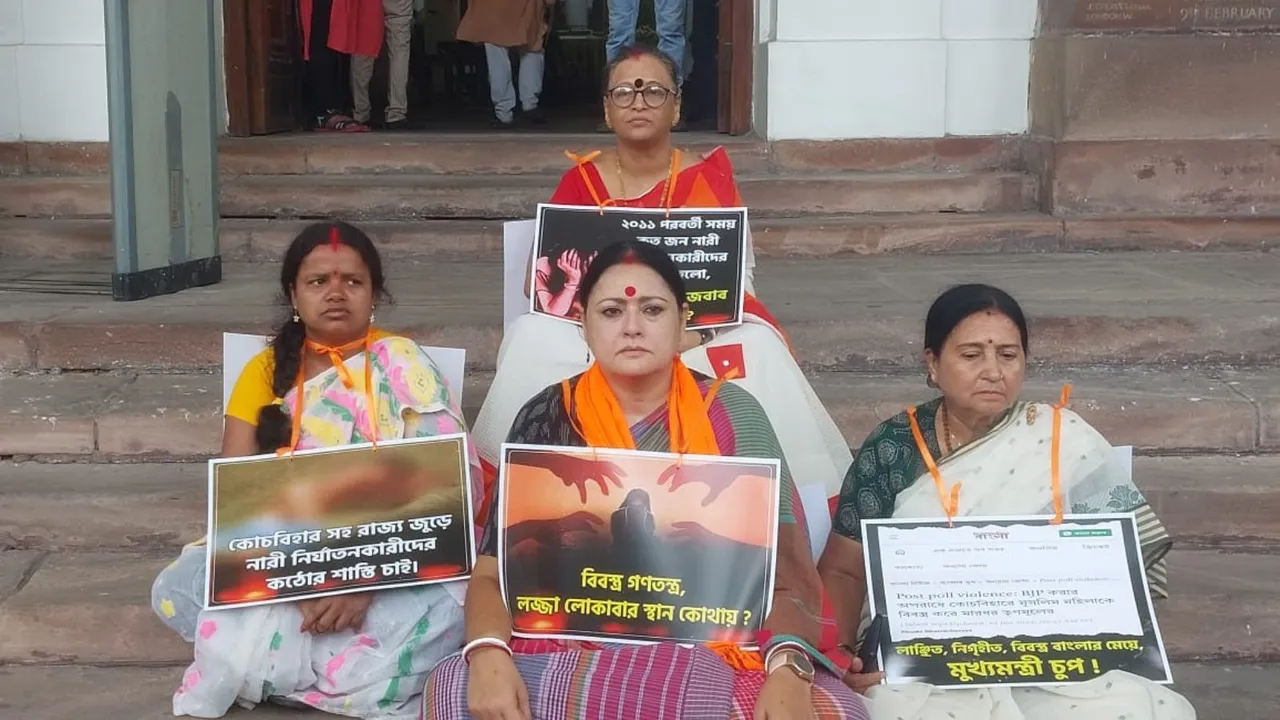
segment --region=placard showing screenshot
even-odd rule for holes
[[[542,204],[538,206],[529,297],[531,312],[577,323],[583,314],[577,295],[577,286],[594,256],[602,249],[623,240],[638,240],[668,251],[686,284],[687,300],[693,314],[688,324],[690,328],[711,328],[741,324],[744,297],[747,212],[745,208],[670,209],[598,208]]]
[[[206,607],[212,609],[249,606],[361,591],[437,583],[468,578],[474,564],[474,529],[466,434],[455,434],[426,438],[401,440],[301,451],[292,455],[215,459],[209,462],[209,520]]]
[[[601,449],[507,445],[503,446],[498,497],[498,555],[501,585],[517,636],[631,642],[674,641],[696,642],[725,641],[752,644],[770,607],[775,566],[780,467],[777,461]]]
[[[1123,670],[1159,683],[1172,683],[1168,661],[1150,598],[1133,513],[1068,516],[1057,526],[1048,517],[968,518],[953,521],[893,519],[863,521],[863,534],[872,613],[888,616],[888,637],[881,647],[881,663],[888,684],[922,682],[943,687],[1057,685],[1087,681],[1111,670]]]

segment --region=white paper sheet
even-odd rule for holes
[[[536,220],[529,220],[504,222],[504,277],[503,288],[504,328],[520,315],[529,312],[529,300],[525,293],[525,282],[526,272],[535,238]]]

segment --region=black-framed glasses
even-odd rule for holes
[[[629,108],[633,106],[638,96],[643,96],[645,105],[650,108],[658,108],[664,105],[670,97],[676,95],[676,91],[657,83],[653,83],[641,88],[637,88],[633,85],[619,85],[609,90],[607,96],[614,105],[620,108]]]

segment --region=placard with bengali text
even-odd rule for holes
[[[529,303],[531,312],[573,322],[580,322],[582,310],[576,294],[577,283],[599,250],[624,240],[637,240],[666,250],[675,262],[685,282],[691,315],[689,328],[712,328],[741,324],[745,288],[747,213],[745,208],[689,208],[671,209],[599,208],[540,204],[537,213],[533,254],[534,269],[530,274]]]
[[[498,557],[501,585],[517,636],[623,642],[683,641],[692,642],[727,641],[751,646],[771,605],[776,554],[780,465],[777,461],[602,449],[503,445],[498,494]]]
[[[888,684],[920,682],[942,687],[1037,686],[1085,682],[1113,670],[1123,670],[1159,683],[1172,683],[1168,660],[1152,605],[1133,513],[1067,516],[1056,526],[1049,517],[957,518],[951,527],[946,520],[883,519],[862,521],[871,615],[886,615],[889,633],[880,648],[880,665]]]
[[[398,440],[303,451],[293,454],[214,459],[209,462],[209,530],[207,540],[206,608],[242,607],[363,591],[465,580],[475,564],[474,526],[466,434],[453,434],[427,438]]]

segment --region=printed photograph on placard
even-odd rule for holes
[[[872,519],[863,522],[865,556],[872,616],[884,615],[888,622],[887,636],[880,648],[880,664],[888,684],[922,682],[941,687],[1034,686],[1085,682],[1112,670],[1122,670],[1159,683],[1172,683],[1168,660],[1152,605],[1133,513],[1066,516],[1060,525],[1045,517],[955,519],[953,526],[945,520]]]
[[[668,640],[692,642],[726,641],[751,644],[769,609],[774,579],[780,466],[777,461],[596,449],[507,445],[503,447],[498,498],[498,556],[501,584],[517,636],[634,642]]]
[[[531,312],[573,322],[581,321],[582,309],[576,289],[595,255],[602,249],[625,239],[645,242],[668,251],[687,285],[687,298],[692,314],[690,328],[709,328],[735,325],[741,322],[744,291],[747,214],[744,208],[671,209],[597,208],[539,204],[536,224],[529,298]]]
[[[466,434],[439,436],[305,451],[283,456],[270,455],[209,461],[209,541],[206,606],[212,609],[255,605],[366,590],[425,584],[468,578],[474,564],[474,529]]]

